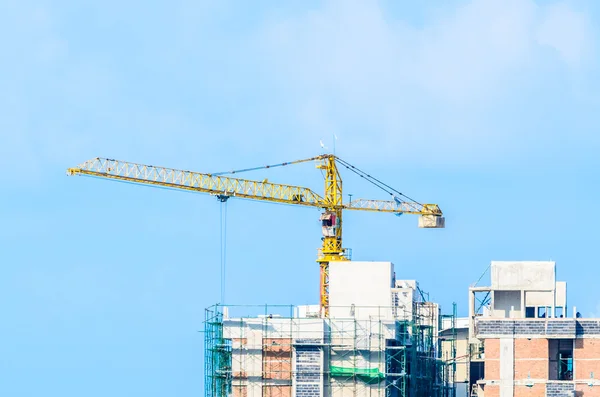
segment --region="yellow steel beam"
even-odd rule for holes
[[[438,205],[434,204],[421,204],[413,202],[401,202],[381,200],[357,199],[344,205],[342,209],[392,213],[400,214],[431,215],[438,216],[442,216],[442,212]]]
[[[294,204],[321,208],[325,206],[323,198],[308,188],[297,186],[227,177],[208,174],[140,164],[102,158],[95,158],[67,171],[68,175],[86,175],[119,180],[135,183],[160,186],[205,193],[288,204]]]

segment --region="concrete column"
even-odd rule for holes
[[[474,331],[475,323],[475,292],[471,290],[469,290],[469,339],[474,338],[475,330]]]
[[[553,292],[553,301],[551,309],[551,313],[550,313],[549,317],[553,318],[557,317],[555,316],[556,310],[555,312],[556,304],[556,280],[555,282],[555,286]]]
[[[514,383],[514,338],[502,338],[500,341],[500,397],[513,397]]]
[[[525,291],[523,290],[521,290],[521,318],[525,318]]]

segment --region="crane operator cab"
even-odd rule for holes
[[[322,232],[324,237],[336,237],[337,229],[339,226],[339,219],[334,212],[327,211],[321,214],[320,219],[322,223]]]

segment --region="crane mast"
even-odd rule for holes
[[[347,250],[342,247],[342,210],[350,210],[419,215],[419,228],[445,228],[445,221],[441,210],[437,204],[422,204],[410,199],[394,189],[352,166],[334,155],[326,154],[311,158],[256,168],[213,174],[172,169],[103,158],[95,158],[67,170],[67,175],[84,175],[142,184],[211,194],[222,200],[232,197],[237,197],[255,200],[313,207],[323,209],[320,218],[322,226],[322,245],[317,258],[320,268],[320,304],[322,317],[329,317],[329,262],[348,260]],[[317,161],[317,168],[324,171],[324,195],[321,196],[308,188],[297,186],[271,183],[266,180],[260,181],[229,177],[223,175],[301,163]],[[364,178],[371,181],[392,196],[394,200],[377,200],[357,199],[344,204],[342,198],[342,179],[336,161]],[[399,196],[404,196],[407,200],[402,200]]]
[[[342,245],[342,182],[341,177],[336,165],[334,156],[329,156],[317,167],[325,170],[325,201],[327,204],[325,211],[321,216],[323,235],[323,246],[319,253],[317,261],[320,266],[320,305],[323,316],[327,317],[329,313],[329,262],[336,261],[347,260]]]

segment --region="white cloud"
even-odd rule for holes
[[[580,74],[595,45],[590,18],[562,3],[540,7],[530,0],[477,0],[426,12],[425,22],[418,26],[392,14],[377,2],[330,0],[303,12],[297,11],[233,32],[220,21],[251,20],[234,6],[220,2],[196,8],[195,3],[184,1],[165,18],[174,31],[151,35],[145,29],[154,29],[152,17],[142,18],[134,25],[148,48],[129,54],[124,48],[138,41],[117,42],[96,27],[80,34],[98,41],[89,47],[76,35],[80,28],[70,14],[56,7],[36,8],[17,2],[0,19],[0,42],[9,61],[1,65],[0,81],[4,94],[0,99],[0,166],[12,165],[17,158],[38,172],[50,164],[78,162],[96,155],[120,156],[138,162],[136,151],[145,152],[139,162],[151,157],[168,165],[174,158],[195,158],[198,146],[247,153],[262,151],[278,160],[318,152],[321,137],[329,147],[333,132],[338,135],[337,149],[339,153],[359,154],[388,161],[432,163],[481,163],[539,143],[545,136],[530,128],[502,106],[520,98],[537,73],[536,68],[549,62]],[[189,82],[182,101],[167,97],[181,95],[179,90],[164,91],[171,74]],[[109,5],[100,8],[98,19],[117,18],[123,25],[129,14],[115,15]],[[598,101],[597,91],[579,93],[590,101]],[[135,79],[139,65],[147,65],[152,71],[138,71],[146,77]],[[141,85],[158,83],[156,90],[137,90]],[[535,77],[552,83],[555,76]]]
[[[330,0],[320,9],[283,21],[279,20],[268,25],[260,38],[268,54],[267,61],[280,72],[286,84],[336,89],[340,95],[353,95],[351,99],[375,91],[391,94],[399,84],[409,85],[414,84],[446,99],[473,98],[484,92],[493,95],[487,89],[498,83],[495,78],[529,62],[541,45],[554,47],[559,53],[562,61],[570,65],[577,63],[590,49],[591,35],[586,16],[569,8],[565,3],[539,7],[533,0],[474,0],[436,17],[431,17],[424,27],[414,27],[402,20],[391,20],[378,3]]]
[[[434,95],[447,100],[472,100],[491,95],[502,74],[522,64],[532,51],[532,31],[536,9],[534,4],[527,1],[510,0],[508,1],[474,1],[428,26],[415,32],[418,45],[416,49],[407,49],[414,52],[409,58],[415,69],[415,77],[421,86],[427,89]]]
[[[475,0],[429,15],[423,25],[416,27],[400,18],[394,19],[376,2],[330,0],[318,9],[268,24],[258,38],[264,67],[272,73],[284,96],[289,97],[290,113],[309,129],[343,131],[356,150],[369,155],[377,153],[387,158],[394,155],[426,163],[481,163],[532,147],[527,145],[545,138],[543,134],[518,121],[528,114],[511,115],[502,110],[503,105],[521,100],[534,80],[552,87],[561,77],[548,74],[547,62],[561,63],[569,73],[579,73],[577,68],[593,48],[594,40],[586,16],[565,4],[539,5],[531,0]],[[556,49],[560,57],[548,60],[543,51],[549,46]],[[316,139],[309,131],[307,139]]]
[[[563,61],[567,63],[570,67],[578,67],[584,59],[591,55],[591,26],[585,14],[573,10],[564,4],[554,4],[544,9],[542,13],[542,17],[537,30],[537,40],[540,44],[548,46],[556,50]]]

